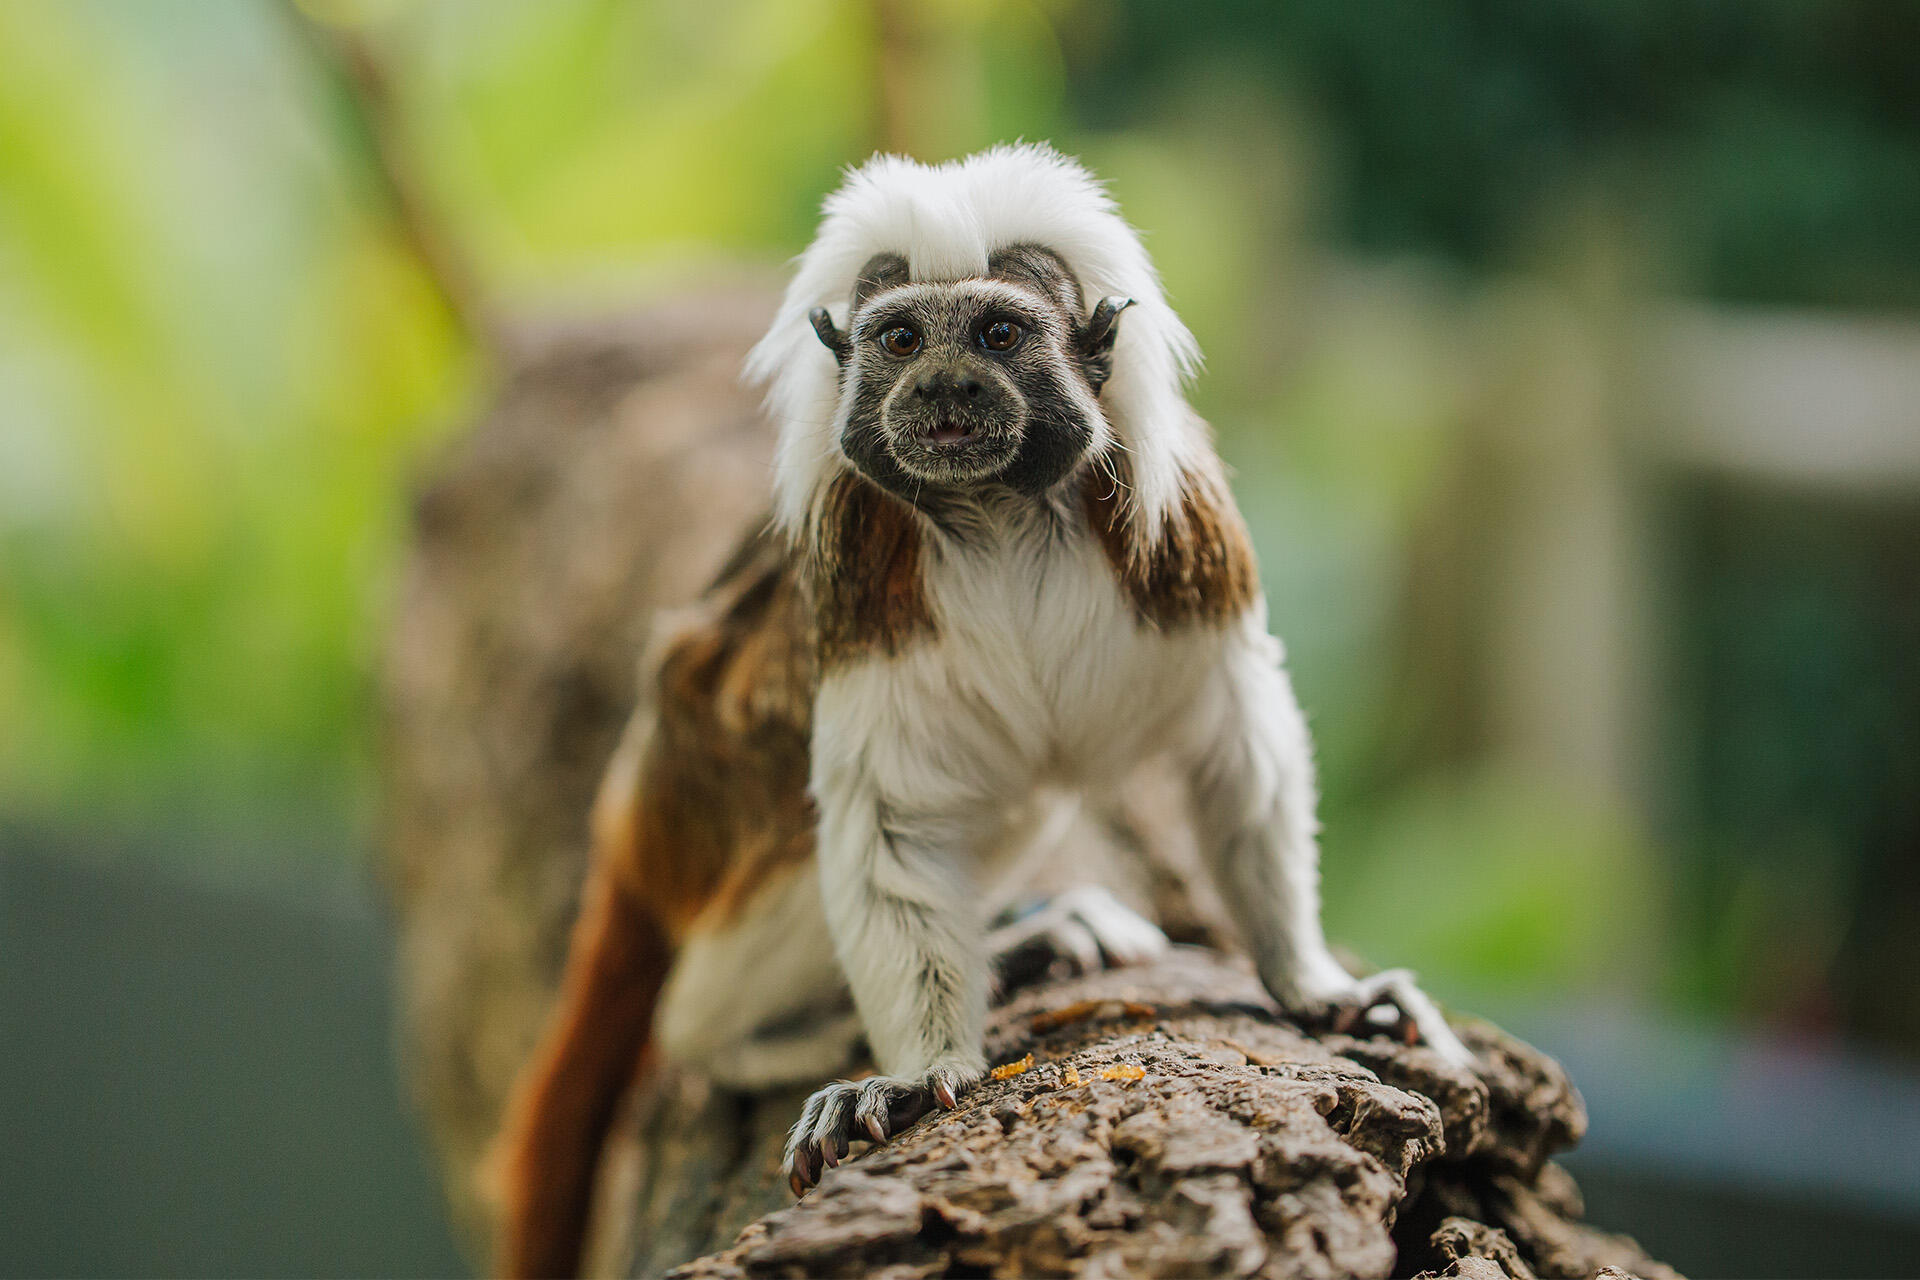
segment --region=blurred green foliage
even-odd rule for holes
[[[0,553],[0,715],[15,729],[0,738],[0,782],[12,805],[165,812],[261,792],[340,792],[354,775],[369,608],[396,539],[396,483],[423,431],[459,403],[464,355],[448,321],[376,212],[369,211],[311,99],[313,81],[271,8],[0,5]]]
[[[1424,667],[1407,601],[1432,512],[1447,506],[1473,401],[1474,289],[1504,272],[1588,270],[1721,298],[1873,305],[1920,303],[1920,79],[1910,73],[1920,11],[1894,0],[1834,4],[1556,0],[1275,4],[957,0],[338,0],[162,5],[135,0],[0,3],[0,725],[0,808],[138,822],[227,822],[291,810],[332,831],[363,821],[371,787],[369,672],[400,543],[409,475],[486,391],[486,366],[397,227],[349,81],[304,23],[361,32],[388,68],[412,179],[503,307],[600,306],[741,258],[772,264],[799,250],[839,169],[885,141],[934,160],[1015,136],[1052,138],[1109,178],[1210,356],[1197,396],[1235,466],[1322,755],[1334,932],[1458,986],[1640,988],[1665,958],[1663,869],[1639,818],[1485,750],[1447,717],[1449,666]],[[1388,260],[1378,286],[1324,287],[1332,253]],[[1629,928],[1645,942],[1630,957],[1608,939]],[[1726,1006],[1737,984],[1702,980]]]

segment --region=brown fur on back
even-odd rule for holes
[[[652,664],[652,696],[635,716],[608,771],[595,809],[593,862],[557,1005],[540,1046],[517,1086],[502,1134],[503,1234],[498,1260],[503,1274],[519,1277],[569,1275],[578,1270],[600,1156],[621,1097],[642,1067],[657,999],[677,948],[693,927],[720,923],[740,910],[775,872],[813,855],[814,815],[806,789],[814,673],[809,618],[790,558],[776,539],[761,533],[744,543],[708,594],[662,643]]]
[[[763,532],[745,543],[689,624],[679,627],[657,652],[652,733],[633,779],[633,797],[623,808],[634,818],[625,873],[677,941],[701,915],[733,913],[774,870],[812,855],[814,813],[806,791],[815,671],[808,615],[790,557],[777,538]]]
[[[1187,472],[1179,511],[1169,516],[1156,537],[1149,539],[1125,499],[1127,491],[1125,459],[1117,456],[1112,475],[1104,468],[1090,469],[1081,486],[1086,516],[1141,619],[1165,628],[1193,622],[1223,623],[1252,605],[1259,591],[1257,565],[1247,529],[1223,477],[1214,469]]]

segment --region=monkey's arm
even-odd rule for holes
[[[845,1155],[855,1136],[883,1141],[938,1106],[950,1106],[984,1076],[983,1036],[988,971],[972,873],[973,823],[883,794],[875,765],[876,733],[857,716],[829,715],[825,693],[814,745],[814,790],[819,812],[818,860],[827,921],[881,1074],[858,1082],[834,1082],[812,1096],[789,1137],[785,1167],[798,1192]]]
[[[1457,1062],[1471,1057],[1435,1007],[1404,970],[1393,970],[1357,979],[1332,955],[1322,931],[1317,842],[1316,796],[1308,729],[1281,664],[1281,645],[1266,632],[1264,608],[1255,607],[1230,636],[1212,687],[1196,707],[1185,752],[1191,771],[1201,847],[1227,905],[1248,944],[1263,984],[1282,1006],[1296,1013],[1356,1015],[1389,1000],[1429,1044]]]

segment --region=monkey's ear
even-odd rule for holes
[[[851,344],[846,334],[836,327],[826,307],[817,307],[808,314],[808,319],[821,342],[833,353],[838,364],[844,367],[851,355]]]
[[[1099,301],[1092,314],[1075,335],[1075,342],[1089,384],[1097,395],[1111,376],[1113,351],[1120,313],[1135,303],[1133,299],[1109,295]]]

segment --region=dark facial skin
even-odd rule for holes
[[[1075,471],[1093,445],[1099,412],[1097,397],[1110,372],[1117,317],[1130,300],[1110,298],[1084,316],[1079,288],[1056,254],[1023,244],[993,254],[987,276],[947,283],[911,283],[903,258],[885,253],[868,262],[855,286],[848,331],[836,330],[824,308],[812,314],[814,328],[839,361],[853,400],[842,435],[842,448],[860,471],[883,487],[915,503],[951,491],[997,484],[1036,497]]]

